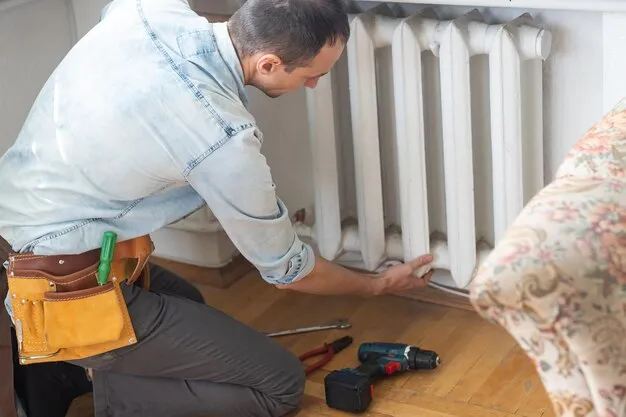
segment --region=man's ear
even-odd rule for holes
[[[282,64],[282,60],[274,54],[266,54],[261,56],[257,63],[257,72],[262,75],[268,75],[278,70]]]

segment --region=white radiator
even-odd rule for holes
[[[543,186],[542,63],[548,56],[551,44],[551,33],[534,25],[529,14],[501,24],[485,23],[478,10],[452,20],[441,20],[428,8],[408,17],[393,17],[385,6],[351,16],[352,35],[347,47],[346,74],[322,78],[315,90],[309,90],[308,102],[315,189],[315,211],[312,225],[298,224],[300,234],[311,236],[323,257],[338,261],[358,258],[361,267],[373,271],[393,260],[408,260],[426,253],[433,253],[440,284],[461,289],[466,288],[479,264],[531,196]],[[341,93],[348,97],[348,103],[341,103]],[[351,120],[341,129],[341,120]]]

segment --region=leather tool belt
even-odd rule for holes
[[[136,343],[136,336],[120,286],[122,282],[149,287],[149,270],[147,262],[154,249],[153,243],[148,235],[118,243],[114,250],[108,281],[102,285],[98,284],[97,275],[101,251],[95,250],[76,255],[37,256],[30,253],[10,253],[7,274],[8,286],[14,317],[20,364],[77,360],[103,353]]]

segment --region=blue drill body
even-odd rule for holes
[[[359,346],[358,353],[358,358],[360,362],[367,362],[370,358],[377,357],[385,357],[394,358],[394,360],[399,360],[404,363],[406,363],[406,367],[408,370],[408,360],[407,351],[411,348],[409,345],[398,343],[381,342],[377,343],[364,343]],[[406,360],[402,360],[403,357]]]
[[[404,355],[407,350],[411,348],[411,346],[406,344],[389,342],[372,342],[368,343],[364,343],[359,346],[358,353],[360,359],[362,355],[374,354],[391,355],[395,355],[399,356]]]

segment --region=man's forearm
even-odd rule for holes
[[[324,295],[339,295],[356,294],[366,296],[371,296],[380,294],[383,290],[383,280],[379,279],[375,276],[361,273],[348,269],[317,256],[315,265],[311,273],[293,284],[276,286],[281,289],[286,289],[313,294]]]

